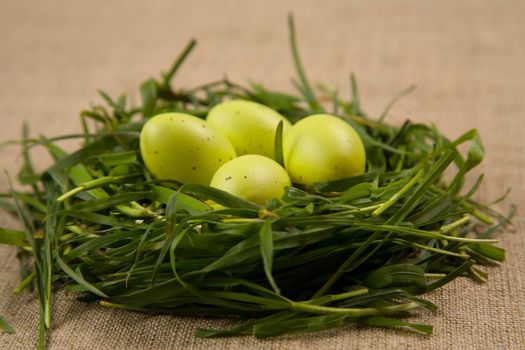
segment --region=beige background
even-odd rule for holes
[[[525,239],[525,125],[525,1],[425,1],[421,0],[323,1],[92,1],[2,1],[0,8],[0,142],[19,137],[23,120],[28,121],[34,134],[56,135],[80,131],[78,112],[99,99],[95,91],[100,88],[115,94],[129,91],[137,99],[136,87],[144,79],[168,67],[174,57],[191,37],[199,39],[199,45],[177,80],[177,86],[189,86],[227,76],[244,82],[249,79],[289,91],[292,68],[287,39],[286,15],[290,10],[295,13],[302,55],[312,80],[332,83],[348,96],[348,73],[354,71],[359,79],[364,107],[376,116],[393,95],[415,82],[419,89],[394,107],[390,121],[399,123],[406,119],[435,123],[451,138],[474,126],[479,129],[487,150],[486,158],[480,169],[487,177],[477,198],[488,201],[495,199],[509,186],[514,187],[511,196],[497,208],[506,211],[512,202],[520,207],[513,229],[501,235],[501,245],[508,250],[508,260],[501,268],[491,269],[489,282],[482,286],[466,280],[457,281],[429,297],[441,306],[436,314],[421,314],[417,319],[435,324],[434,336],[421,336],[395,331],[349,327],[307,336],[258,341],[249,337],[230,339],[200,340],[192,335],[197,327],[227,325],[228,321],[143,315],[103,309],[75,302],[72,296],[57,294],[54,305],[54,328],[49,339],[50,349],[373,349],[525,349]],[[0,247],[0,312],[17,331],[14,335],[0,334],[0,349],[27,349],[35,345],[38,316],[36,296],[26,293],[14,298],[11,291],[19,281],[14,248]],[[0,166],[13,173],[21,161],[17,148],[0,149]],[[16,225],[16,221],[0,213],[0,225]],[[47,159],[37,152],[40,169],[45,166]],[[0,188],[5,191],[5,177],[1,175]]]

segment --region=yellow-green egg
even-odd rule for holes
[[[216,132],[203,120],[194,116],[182,113],[163,113],[153,117],[145,123],[140,136],[140,147],[142,158],[148,170],[158,179],[166,179],[173,180],[183,183],[193,183],[208,184],[216,170],[228,161],[236,157],[234,148],[226,137]]]
[[[209,112],[206,119],[211,127],[228,138],[234,147],[238,155],[251,154],[259,154],[274,159],[274,142],[276,130],[280,121],[283,121],[283,135],[291,125],[287,119],[277,112],[269,107],[262,104],[250,101],[240,100],[234,100],[221,103],[213,107]]]
[[[294,124],[284,137],[283,146],[285,165],[293,183],[308,185],[318,182],[336,180],[365,173],[366,156],[363,144],[358,134],[348,123],[337,117],[326,114],[319,114],[307,117]]]
[[[285,187],[291,186],[290,179],[285,169],[272,159],[259,155],[243,155],[232,160],[220,167],[214,175],[211,181],[210,186],[217,188],[230,193],[247,200],[263,205],[269,200],[274,198],[281,199],[285,192]]]

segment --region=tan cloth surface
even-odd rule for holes
[[[486,159],[480,168],[487,176],[477,198],[486,201],[494,200],[511,185],[514,191],[498,208],[507,210],[511,202],[519,205],[514,231],[501,234],[501,245],[507,249],[508,260],[502,267],[490,269],[489,283],[480,285],[468,280],[458,280],[428,297],[441,306],[436,313],[423,313],[415,319],[436,325],[432,336],[413,335],[398,331],[350,327],[311,335],[259,341],[250,337],[204,340],[195,338],[193,334],[198,327],[225,326],[229,321],[138,314],[105,309],[76,302],[71,295],[57,294],[53,303],[54,325],[49,340],[49,349],[404,349],[525,349],[525,216],[525,1],[438,1],[402,0],[344,1],[120,1],[19,1],[2,1],[0,8],[0,141],[19,137],[23,120],[28,121],[34,135],[55,135],[80,131],[78,112],[97,100],[96,88],[104,89],[114,95],[124,91],[131,92],[137,102],[136,88],[142,80],[166,68],[191,36],[199,39],[199,46],[177,78],[178,86],[188,86],[220,78],[225,74],[235,80],[245,81],[249,79],[282,89],[290,89],[289,79],[293,74],[288,45],[286,16],[289,11],[295,12],[301,52],[312,80],[332,83],[348,96],[348,73],[354,70],[360,82],[363,105],[372,115],[378,115],[392,96],[414,82],[419,89],[393,108],[391,121],[401,123],[405,118],[434,123],[452,138],[472,127],[479,128],[487,150]],[[0,250],[0,314],[8,320],[17,332],[12,335],[0,334],[0,349],[27,349],[35,346],[39,309],[36,296],[28,292],[16,297],[11,292],[19,281],[14,249],[2,246]],[[0,149],[0,166],[14,173],[20,163],[18,148]],[[0,213],[0,225],[18,225],[14,220]],[[48,160],[37,152],[39,166],[43,168]],[[6,190],[5,177],[1,175],[0,190]]]

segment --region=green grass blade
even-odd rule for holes
[[[353,72],[350,75],[351,90],[352,98],[351,105],[351,109],[350,113],[353,115],[361,115],[360,99],[357,81],[355,76]]]
[[[421,266],[410,264],[398,264],[392,265],[384,266],[368,274],[365,281],[365,285],[371,288],[376,289],[395,288],[404,289],[410,292],[424,291],[426,287],[426,280],[424,276],[424,270]]]
[[[14,333],[14,331],[12,327],[1,317],[0,318],[0,330],[5,333],[10,333],[10,334]]]
[[[59,255],[55,255],[55,258],[58,265],[66,274],[83,287],[88,291],[92,292],[94,294],[104,298],[108,298],[108,296],[90,283],[85,280],[81,275],[77,273],[73,270],[61,259]]]
[[[28,245],[27,241],[26,240],[26,233],[21,231],[18,231],[0,227],[0,244],[4,244],[21,247],[27,247]]]
[[[170,69],[164,76],[163,74],[163,84],[165,88],[169,86],[171,81],[174,77],[177,72],[191,52],[195,47],[197,43],[196,39],[191,39],[190,41],[183,50]]]
[[[275,133],[274,146],[274,158],[277,163],[284,167],[285,166],[284,162],[283,149],[283,121],[280,121],[278,125]]]
[[[469,260],[465,262],[462,265],[455,269],[444,277],[427,286],[427,292],[433,291],[434,290],[450,282],[454,279],[460,276],[470,269],[474,263],[474,261],[473,260]]]
[[[406,328],[410,329],[427,334],[432,334],[434,328],[430,325],[415,323],[406,322],[401,320],[391,318],[383,317],[368,317],[366,318],[359,319],[358,323],[374,326],[392,328]]]
[[[306,76],[300,57],[298,50],[294,20],[292,13],[288,17],[288,24],[289,28],[290,42],[295,69],[301,83],[301,90],[313,113],[317,113],[322,112],[322,108],[316,98],[312,88]]]
[[[274,251],[273,242],[273,237],[271,224],[271,220],[266,220],[262,226],[259,232],[259,237],[260,249],[264,267],[264,270],[268,281],[276,293],[281,293],[274,279],[272,274],[273,256]]]
[[[378,120],[382,124],[384,120],[387,116],[392,107],[403,97],[410,93],[416,89],[416,85],[412,85],[402,91],[393,98],[387,105],[381,114]]]
[[[178,205],[180,209],[188,211],[190,214],[195,215],[200,214],[211,211],[212,209],[210,206],[195,198],[186,194],[179,192],[177,196]],[[176,191],[165,187],[159,186],[153,186],[153,190],[155,195],[155,199],[159,201],[164,204],[168,203],[170,198],[174,195]]]
[[[259,210],[260,206],[252,202],[242,199],[227,192],[209,186],[198,184],[190,183],[182,186],[178,191],[185,193],[191,193],[195,195],[204,197],[224,206],[230,208],[242,208],[254,210]]]
[[[143,104],[142,111],[144,118],[151,118],[155,109],[156,103],[158,97],[157,88],[157,84],[155,80],[149,79],[142,83],[140,87],[140,90]]]
[[[127,192],[115,194],[108,198],[101,198],[80,202],[72,206],[71,205],[71,210],[80,211],[90,212],[94,212],[112,208],[118,205],[146,199],[149,199],[153,197],[153,191],[138,191],[134,192]]]
[[[246,334],[254,334],[255,328],[259,328],[264,324],[278,324],[282,321],[294,317],[297,313],[286,311],[282,311],[269,316],[258,319],[253,321],[247,322],[237,327],[228,330],[212,329],[198,329],[196,333],[197,337],[205,338],[218,337],[226,337],[239,335]],[[258,334],[261,334],[260,330]]]
[[[436,181],[454,159],[457,153],[451,150],[446,150],[431,168],[416,190],[408,197],[402,207],[397,211],[395,215],[388,219],[386,223],[398,223],[405,219],[414,209],[418,204],[420,199],[431,185]]]
[[[112,149],[116,146],[123,142],[130,144],[138,138],[138,135],[134,134],[126,134],[118,136],[115,135],[110,135],[104,136],[92,143],[66,156],[55,163],[54,165],[47,169],[47,173],[52,176],[61,171],[64,171],[68,168],[81,163],[93,155],[97,155],[107,153],[107,151]]]
[[[501,262],[505,260],[505,250],[499,247],[497,247],[487,243],[478,243],[476,244],[470,244],[469,247],[471,249],[485,257],[494,260],[499,261]]]

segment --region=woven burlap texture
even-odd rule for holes
[[[144,79],[165,69],[188,40],[193,37],[199,39],[199,46],[176,79],[176,86],[192,86],[227,76],[234,80],[254,80],[275,88],[291,90],[289,80],[293,73],[287,38],[286,14],[293,10],[297,22],[300,48],[311,80],[332,84],[340,89],[342,96],[349,96],[349,72],[354,71],[359,79],[363,106],[373,115],[379,115],[391,97],[411,84],[418,84],[418,89],[392,109],[391,122],[400,123],[406,119],[436,124],[445,134],[454,137],[471,128],[479,129],[486,148],[486,158],[476,173],[485,172],[485,179],[477,198],[483,201],[495,200],[510,186],[513,193],[496,207],[505,212],[513,202],[519,209],[513,227],[499,236],[509,258],[501,267],[491,268],[488,283],[481,285],[465,279],[457,280],[428,297],[441,306],[436,313],[422,313],[413,319],[434,324],[434,335],[426,336],[397,331],[349,326],[312,335],[261,340],[250,337],[203,340],[193,336],[197,328],[233,325],[226,320],[147,315],[108,309],[75,301],[74,295],[57,292],[53,304],[53,329],[48,339],[50,349],[386,349],[525,349],[525,239],[525,124],[525,1],[431,1],[409,0],[339,1],[179,1],[161,0],[152,2],[95,0],[81,2],[47,1],[20,1],[2,2],[0,13],[0,142],[19,137],[23,120],[27,121],[33,134],[56,135],[81,131],[77,112],[98,100],[96,89],[103,89],[114,95],[125,91],[138,100],[136,87]],[[13,335],[0,334],[0,349],[28,349],[35,346],[38,323],[37,295],[26,292],[16,296],[11,292],[20,280],[14,248],[1,246],[0,253],[0,314],[17,330]],[[19,148],[1,148],[0,164],[13,175],[20,164]],[[1,213],[0,225],[17,227],[17,221]],[[43,153],[36,153],[40,170],[50,162]],[[2,174],[0,191],[7,187]]]

